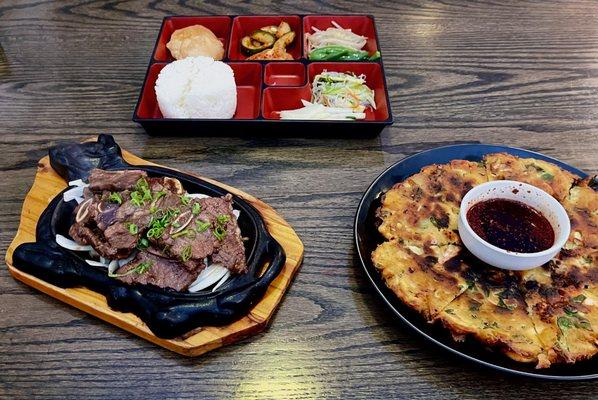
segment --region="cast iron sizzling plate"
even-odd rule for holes
[[[52,200],[40,217],[36,229],[36,242],[23,244],[17,247],[13,256],[14,267],[62,288],[84,286],[105,296],[110,307],[118,311],[133,313],[143,320],[157,337],[167,339],[176,337],[200,326],[218,326],[230,323],[247,314],[251,307],[262,298],[268,287],[284,266],[286,258],[284,251],[277,241],[268,233],[261,217],[254,207],[241,198],[233,195],[233,208],[240,210],[239,225],[243,236],[249,238],[245,243],[248,272],[230,279],[213,294],[210,289],[194,293],[177,292],[148,285],[129,285],[107,276],[106,269],[91,266],[84,262],[85,253],[75,252],[60,247],[55,241],[55,235],[59,233],[68,237],[68,230],[73,222],[73,210],[77,205],[75,201],[63,202],[63,191]],[[67,181],[78,179],[86,180],[91,169],[98,168],[109,170],[138,169],[147,171],[150,176],[166,176],[179,179],[188,193],[202,193],[212,196],[222,196],[228,193],[223,189],[200,179],[180,172],[160,167],[130,165],[122,159],[120,148],[110,135],[99,135],[97,142],[69,143],[53,147],[49,152],[51,167]],[[260,277],[261,267],[269,261],[268,267]]]
[[[533,365],[516,362],[499,353],[492,352],[473,340],[468,340],[463,343],[458,343],[453,340],[447,330],[435,324],[429,324],[417,313],[402,303],[392,291],[387,288],[371,261],[371,253],[383,239],[375,226],[375,210],[380,206],[380,196],[396,183],[404,180],[408,177],[419,172],[422,167],[432,164],[444,164],[456,159],[465,159],[471,161],[480,161],[485,154],[500,152],[504,152],[521,157],[531,157],[548,161],[582,177],[588,176],[582,171],[555,159],[530,151],[510,147],[479,144],[464,144],[437,148],[419,153],[401,160],[388,168],[370,185],[360,202],[355,219],[354,234],[358,254],[366,274],[381,297],[401,320],[425,338],[445,349],[476,363],[502,371],[524,376],[558,380],[585,380],[598,378],[598,357],[571,365],[558,365],[542,370],[536,370]]]

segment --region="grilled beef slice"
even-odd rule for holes
[[[214,197],[191,200],[188,205],[180,207],[181,213],[176,220],[179,226],[171,226],[158,241],[160,247],[165,248],[171,256],[181,259],[185,259],[185,252],[191,252],[187,260],[192,262],[212,256],[212,261],[221,264],[234,273],[242,273],[246,271],[246,264],[244,248],[234,214],[232,212],[232,196],[230,194],[219,198]],[[224,237],[220,239],[216,237],[214,231],[219,224],[224,231]],[[200,212],[194,216],[192,212],[196,203],[200,206]],[[194,230],[189,234],[182,234],[187,230]],[[222,217],[226,217],[227,221],[222,223]]]
[[[197,277],[199,273],[199,269],[195,271],[190,271],[180,263],[174,260],[158,256],[146,251],[140,251],[133,260],[116,271],[117,279],[129,284],[151,284],[158,287],[165,288],[171,288],[178,291],[186,290],[189,286]],[[146,265],[139,268],[142,263]]]
[[[147,178],[146,171],[136,170],[109,171],[98,169],[94,169],[90,171],[89,180],[89,189],[94,192],[109,191],[115,192],[125,190],[132,190],[140,178]]]
[[[102,256],[109,259],[122,259],[130,256],[137,246],[140,239],[145,237],[153,223],[168,214],[168,223],[159,237],[147,237],[152,246],[139,252],[135,260],[119,270],[120,274],[149,257],[158,265],[154,273],[137,277],[135,271],[121,278],[125,281],[142,283],[149,279],[151,283],[161,287],[179,287],[189,279],[193,280],[205,266],[207,258],[237,273],[246,272],[245,253],[238,226],[232,210],[232,198],[230,194],[220,198],[189,199],[177,178],[149,178],[144,171],[106,171],[95,169],[90,175],[90,186],[84,190],[84,200],[76,209],[77,219],[68,232],[74,240],[82,244],[89,244]],[[160,275],[169,271],[174,274],[172,278],[181,282],[168,282],[168,278]],[[140,203],[141,183],[147,196]]]
[[[121,205],[107,201],[110,195],[107,191],[101,194],[92,193],[90,197],[85,199],[75,210],[77,214],[82,208],[86,208],[85,217],[73,225],[69,231],[72,238],[79,243],[92,245],[99,254],[106,258],[127,258],[135,248],[140,235],[149,224],[152,219],[148,208],[137,207],[132,204],[128,190],[119,194],[122,200]],[[132,232],[130,228],[131,224],[135,225],[136,229]]]
[[[90,244],[100,256],[110,259],[115,259],[126,258],[128,254],[119,254],[119,250],[108,243],[104,238],[102,233],[94,230],[82,224],[74,223],[69,230],[69,235],[77,242],[81,244]]]

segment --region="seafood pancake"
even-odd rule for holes
[[[377,213],[382,222],[378,228],[381,234],[388,239],[398,239],[408,242],[420,243],[430,245],[443,245],[460,243],[457,233],[459,206],[462,198],[470,189],[479,184],[487,181],[485,166],[478,163],[461,160],[455,160],[449,164],[443,165],[434,165],[423,168],[421,172],[394,186],[382,197],[382,204]]]
[[[486,155],[480,163],[457,159],[448,164],[429,166],[394,186],[382,196],[377,215],[379,222],[378,230],[386,240],[372,254],[372,260],[386,284],[405,304],[417,311],[429,322],[438,322],[448,329],[456,340],[472,337],[487,346],[497,349],[516,361],[536,363],[538,368],[545,368],[555,363],[572,363],[592,357],[598,352],[598,194],[592,186],[596,178],[581,179],[545,161],[499,153]],[[528,183],[547,191],[563,204],[571,220],[571,236],[559,254],[546,265],[527,271],[506,271],[489,266],[474,257],[463,247],[458,234],[458,218],[462,196],[478,184],[497,179],[510,179]]]
[[[374,265],[380,272],[387,286],[406,304],[417,311],[430,321],[448,304],[467,287],[467,283],[460,275],[448,273],[442,265],[460,252],[460,247],[452,245],[429,247],[424,257],[423,250],[413,246],[407,247],[397,241],[388,241],[381,244],[372,254],[372,260]]]
[[[592,268],[598,260],[598,251],[578,256],[569,256],[567,251],[563,250],[554,260],[544,266],[522,273],[522,285],[525,289],[525,297],[529,314],[545,350],[539,357],[539,367],[546,367],[555,362],[572,363],[589,358],[598,353],[598,286],[595,278],[596,270]]]
[[[597,183],[596,178],[588,177],[574,185],[570,190],[568,195],[562,203],[570,218],[571,224],[571,236],[566,247],[571,250],[582,247],[598,249],[598,192],[590,186]]]
[[[505,153],[487,154],[483,160],[489,175],[490,180],[511,180],[518,181],[530,184],[539,188],[550,194],[558,200],[561,201],[567,196],[576,176],[566,171],[555,165],[545,161],[531,158],[521,158]]]
[[[446,306],[437,318],[443,325],[449,329],[456,340],[463,340],[467,335],[472,336],[488,345],[499,348],[510,357],[518,361],[527,362],[536,361],[543,348],[526,309],[526,304],[519,286],[519,278],[515,273],[490,267],[480,262],[469,251],[464,250],[450,262],[451,266],[450,270],[457,272],[467,280],[467,289]]]

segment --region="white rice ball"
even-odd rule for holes
[[[160,111],[165,118],[203,118],[226,119],[232,118],[235,112],[237,103],[237,96],[233,70],[226,64],[220,61],[216,61],[209,57],[197,56],[171,62],[162,69],[155,84],[155,90]]]

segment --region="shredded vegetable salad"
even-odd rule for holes
[[[376,109],[374,94],[374,90],[370,89],[366,84],[366,76],[362,74],[358,76],[346,73],[324,71],[320,74],[315,76],[312,85],[312,102],[331,107],[347,108],[357,112],[362,112],[368,107]]]
[[[331,21],[333,26],[325,30],[320,30],[315,27],[312,27],[315,33],[306,35],[308,48],[308,53],[316,49],[328,46],[342,46],[356,50],[360,50],[367,44],[367,37],[355,34],[349,29],[344,28],[334,21]]]
[[[366,85],[366,75],[357,76],[353,74],[337,72],[330,72],[326,71],[316,75],[312,83],[312,95],[311,102],[302,99],[303,107],[295,110],[285,110],[279,112],[281,119],[324,120],[357,120],[366,118],[365,110],[369,107],[376,109],[374,96],[375,92]]]

